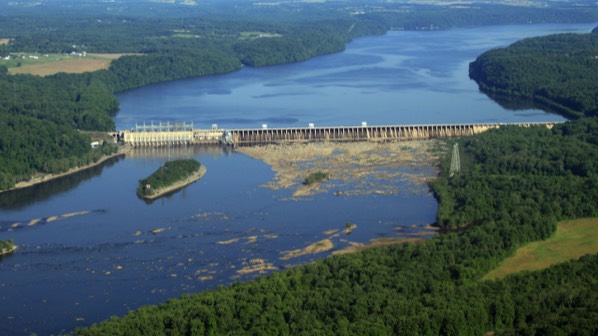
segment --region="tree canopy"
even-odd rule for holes
[[[547,107],[567,117],[574,118],[582,116],[598,116],[598,34],[594,33],[586,34],[560,34],[526,39],[517,42],[506,48],[494,49],[483,54],[470,64],[470,77],[475,80],[483,91],[500,93],[528,98],[536,102],[543,107]]]

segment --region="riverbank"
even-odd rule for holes
[[[202,178],[207,170],[204,165],[201,165],[198,170],[184,180],[181,180],[167,187],[163,188],[155,189],[155,192],[150,195],[140,195],[141,198],[148,200],[153,200],[172,192],[182,188]]]
[[[104,155],[97,161],[93,163],[79,167],[74,167],[65,172],[56,174],[44,174],[36,176],[27,181],[18,182],[11,189],[0,190],[0,194],[6,192],[27,188],[40,184],[48,182],[52,180],[56,179],[70,175],[98,166],[106,161],[117,157],[126,155],[126,153],[130,151],[130,146],[120,146],[117,152],[109,155]]]

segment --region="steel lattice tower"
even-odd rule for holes
[[[458,143],[455,143],[453,147],[453,151],[451,160],[450,171],[450,177],[453,177],[454,174],[460,172],[460,161]]]

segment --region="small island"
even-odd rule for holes
[[[16,250],[17,248],[12,239],[8,239],[10,240],[0,240],[0,256],[10,254]]]
[[[181,159],[167,162],[155,172],[148,177],[139,181],[139,185],[137,189],[137,195],[142,198],[149,200],[155,199],[173,191],[180,189],[200,179],[206,173],[206,168],[197,161],[193,159]]]
[[[306,185],[310,185],[321,182],[325,180],[330,178],[330,174],[321,171],[317,171],[312,173],[307,177],[304,179],[303,184]]]

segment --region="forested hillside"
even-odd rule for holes
[[[582,116],[598,116],[598,32],[584,34],[562,34],[543,37],[531,38],[519,41],[506,48],[497,49],[486,52],[470,65],[470,77],[478,83],[481,89],[487,92],[493,92],[522,97],[530,99],[567,117],[574,118]]]
[[[42,78],[28,75],[9,75],[4,67],[0,67],[0,190],[10,188],[16,183],[36,173],[53,173],[64,172],[70,168],[94,162],[104,154],[112,152],[113,148],[103,147],[98,150],[91,150],[91,139],[77,130],[110,130],[115,127],[111,118],[117,111],[118,104],[110,89],[104,82],[92,75],[72,75],[60,74],[46,78]]]
[[[592,335],[598,333],[598,255],[589,256],[539,272],[521,274],[494,282],[484,282],[479,279],[518,247],[527,242],[548,238],[555,230],[555,223],[563,219],[598,216],[598,176],[595,168],[598,163],[598,121],[592,118],[567,123],[550,130],[543,127],[524,128],[506,127],[461,140],[465,165],[461,173],[448,178],[448,159],[440,177],[432,186],[440,201],[439,224],[446,228],[462,228],[461,232],[443,234],[422,243],[370,249],[354,255],[335,256],[312,264],[298,267],[247,283],[183,297],[158,306],[149,306],[76,333],[80,335],[196,335],[212,334],[299,335],[482,335],[491,330],[499,334],[567,334]]]

